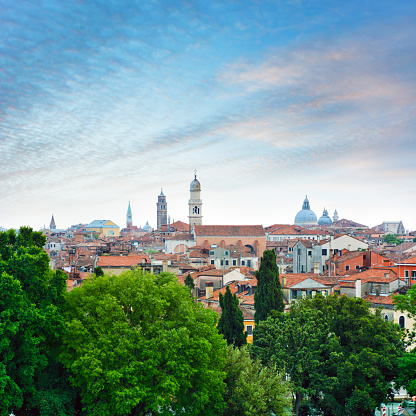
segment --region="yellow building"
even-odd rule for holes
[[[110,236],[118,237],[120,234],[120,227],[113,222],[109,220],[95,220],[86,226],[86,231],[90,233],[97,234],[101,237],[112,237]]]

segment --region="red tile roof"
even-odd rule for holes
[[[416,256],[411,256],[413,257],[410,257],[406,259],[401,261],[397,261],[396,265],[397,264],[400,264],[398,265],[405,264],[409,265],[411,264],[415,264],[416,266]]]
[[[261,225],[195,225],[195,235],[199,237],[204,236],[248,236],[265,237],[265,231]]]
[[[146,255],[136,255],[132,256],[101,256],[97,264],[97,265],[101,267],[130,267],[135,266],[142,263],[142,260],[145,260],[146,262],[150,262],[150,258]]]

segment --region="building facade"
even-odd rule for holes
[[[162,188],[160,195],[158,196],[157,209],[157,229],[161,229],[162,225],[167,225],[167,204],[166,197],[163,193],[163,189]]]

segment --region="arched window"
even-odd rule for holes
[[[399,324],[401,328],[405,328],[405,318],[402,314],[399,318]]]
[[[385,313],[384,318],[387,322],[389,319],[388,315],[386,314]]]

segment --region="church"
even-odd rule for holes
[[[189,233],[180,234],[165,240],[165,253],[178,253],[185,252],[189,247],[198,246],[203,246],[207,248],[214,246],[244,246],[249,248],[252,253],[260,258],[266,248],[266,235],[262,225],[202,225],[202,210],[201,185],[197,177],[195,171],[195,176],[190,185],[190,197],[188,203],[189,217]]]

